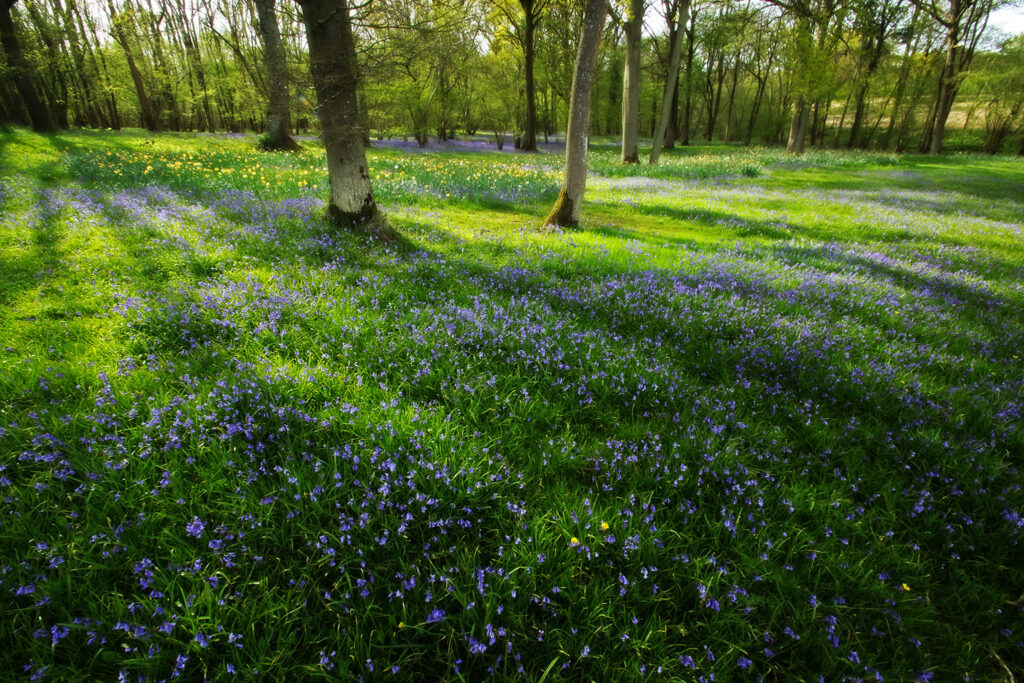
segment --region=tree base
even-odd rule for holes
[[[257,148],[261,151],[273,151],[296,152],[301,150],[301,146],[290,136],[285,136],[282,138],[277,138],[273,137],[268,134],[264,134],[257,140]]]
[[[391,226],[385,215],[374,207],[370,210],[353,214],[340,211],[332,205],[329,209],[329,217],[332,223],[338,227],[383,243],[391,244],[399,240],[400,234],[395,228]]]
[[[578,224],[578,220],[574,215],[574,203],[572,199],[568,197],[564,189],[560,193],[553,208],[545,221],[544,225],[552,225],[562,227],[576,227]]]

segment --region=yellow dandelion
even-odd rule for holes
[[[602,521],[600,525],[600,527],[602,531],[606,531],[610,528],[608,523]]]

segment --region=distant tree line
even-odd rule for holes
[[[1024,36],[994,41],[988,18],[1001,0],[612,0],[601,26],[589,116],[589,133],[622,136],[622,162],[639,162],[639,137],[653,138],[653,161],[660,150],[707,139],[739,144],[784,144],[796,154],[808,146],[934,152],[953,146],[1024,153]],[[0,0],[0,121],[50,131],[68,127],[119,128],[133,125],[156,131],[265,131],[269,147],[293,148],[292,135],[321,129],[304,15],[312,6],[283,0]],[[365,137],[405,137],[422,144],[485,132],[499,148],[509,143],[528,151],[566,130],[585,8],[581,0],[375,0],[346,6],[356,50],[354,105]]]

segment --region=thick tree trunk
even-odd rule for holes
[[[674,40],[670,48],[669,69],[663,93],[661,110],[653,138],[650,159],[650,164],[657,164],[659,160],[666,129],[671,110],[673,87],[677,82],[682,50],[682,39],[686,25],[689,19],[690,0],[682,0],[679,7],[677,19],[677,28]]]
[[[642,30],[644,14],[644,0],[630,0],[629,9],[629,19],[625,24],[624,31],[626,39],[626,62],[623,78],[621,163],[638,163],[639,110],[641,46]]]
[[[524,27],[524,67],[525,79],[526,113],[525,129],[521,149],[525,151],[537,151],[536,134],[537,123],[536,104],[536,92],[534,72],[535,56],[535,31],[537,20],[537,13],[536,0],[519,0],[525,14]]]
[[[330,191],[328,206],[329,215],[339,226],[368,232],[376,236],[391,238],[394,234],[376,205],[372,192],[357,101],[358,80],[355,44],[347,0],[299,0],[307,32],[310,56],[310,71],[317,97],[322,139],[326,150]]]
[[[16,88],[29,115],[33,129],[38,132],[55,132],[57,128],[51,114],[42,101],[36,88],[37,78],[31,66],[24,57],[20,44],[16,36],[11,11],[17,0],[0,0],[0,45],[6,55],[8,64],[13,72],[13,80]]]
[[[810,108],[807,104],[806,99],[801,94],[794,103],[789,135],[787,146],[787,153],[797,155],[803,154],[805,141],[810,115]]]
[[[292,151],[300,148],[290,134],[290,101],[286,57],[281,37],[273,0],[256,0],[259,28],[264,48],[264,60],[268,77],[269,93],[266,123],[266,133],[270,136],[272,148]]]
[[[587,173],[587,156],[591,97],[598,53],[607,7],[607,0],[587,0],[575,66],[570,101],[568,128],[566,142],[566,159],[563,185],[558,198],[544,224],[568,227],[578,225],[584,193]]]

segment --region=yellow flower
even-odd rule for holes
[[[602,521],[600,525],[600,527],[602,531],[606,531],[610,528],[608,523]]]
[[[907,583],[903,583],[902,586],[903,590],[908,592],[912,590],[911,589],[910,587]]]
[[[579,540],[577,537],[573,536],[570,540],[570,545],[575,546],[579,545]]]
[[[398,623],[398,627],[399,629],[404,628],[405,625],[403,620]]]

